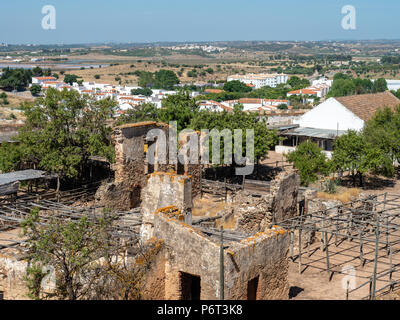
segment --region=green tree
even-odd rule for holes
[[[191,98],[187,92],[183,92],[175,95],[170,95],[162,100],[162,107],[158,113],[159,120],[168,124],[171,121],[177,121],[178,132],[182,130],[189,127],[192,118],[198,111],[198,107],[195,99]]]
[[[370,120],[366,122],[363,133],[367,142],[382,151],[383,154],[390,158],[392,163],[397,160],[400,163],[400,107],[397,107],[395,111],[387,107],[383,109],[378,110]]]
[[[29,262],[25,279],[29,292],[29,296],[34,299],[103,300],[117,300],[140,299],[144,276],[151,266],[154,259],[163,247],[160,241],[151,242],[145,245],[140,244],[136,238],[120,240],[113,231],[113,221],[116,219],[105,210],[102,215],[88,216],[84,213],[77,219],[61,219],[56,216],[47,216],[44,224],[38,208],[32,210],[30,214],[21,224],[27,243],[27,258]],[[49,292],[44,290],[42,282],[46,275],[54,276],[55,288]],[[136,257],[128,256],[127,251],[136,252]]]
[[[342,171],[349,171],[353,181],[353,185],[356,186],[357,176],[359,179],[359,185],[363,186],[363,177],[368,172],[374,172],[376,173],[381,172],[387,175],[392,175],[394,171],[391,159],[383,154],[380,149],[367,142],[363,133],[352,130],[347,131],[349,132],[337,138],[334,144],[334,150],[332,158],[333,167]]]
[[[150,103],[144,103],[135,108],[129,109],[128,109],[126,113],[120,116],[120,117],[117,122],[117,126],[125,123],[134,123],[146,121],[159,121],[159,116],[157,107],[154,104]]]
[[[32,72],[30,70],[20,69],[16,69],[4,68],[3,73],[0,78],[0,86],[3,90],[10,91],[14,90],[21,91],[26,89],[28,85],[31,81],[32,76]]]
[[[179,79],[175,73],[173,72],[174,71],[162,69],[154,73],[154,87],[169,90],[173,90],[175,85],[179,84]]]
[[[154,93],[153,92],[150,88],[138,88],[136,89],[132,89],[131,92],[132,95],[139,95],[150,96]]]
[[[33,96],[37,96],[41,91],[41,89],[42,89],[40,85],[36,84],[34,84],[30,87],[30,91]]]
[[[78,76],[73,74],[66,74],[64,78],[64,82],[71,85],[75,82],[77,82]]]
[[[82,96],[76,91],[60,91],[51,88],[46,92],[46,97],[37,99],[35,104],[27,104],[23,107],[26,120],[25,125],[21,128],[16,138],[19,144],[13,147],[8,145],[0,148],[0,154],[3,159],[0,163],[6,165],[11,161],[7,159],[10,148],[17,148],[13,155],[17,154],[20,158],[15,163],[14,168],[28,165],[59,174],[61,178],[69,178],[76,179],[82,177],[90,155],[106,156],[112,162],[114,158],[114,149],[110,139],[111,129],[106,125],[106,121],[113,115],[116,105],[110,98],[97,101],[87,96]],[[0,170],[7,171],[7,165]]]
[[[252,88],[247,86],[247,85],[242,82],[238,80],[234,80],[226,83],[225,84],[223,88],[225,91],[230,92],[248,92],[252,91]]]
[[[287,83],[287,84],[291,86],[292,90],[296,90],[305,88],[309,86],[310,86],[310,84],[309,80],[305,79],[302,79],[296,76],[291,76]]]
[[[298,146],[295,151],[291,152],[286,156],[289,162],[293,163],[294,165],[299,171],[300,176],[302,185],[307,186],[311,183],[315,183],[318,179],[318,175],[326,175],[330,173],[330,164],[325,155],[322,151],[314,142],[310,141],[305,141]]]
[[[374,92],[383,92],[387,90],[388,90],[387,85],[387,81],[383,78],[379,78],[375,80],[373,84],[373,88]]]

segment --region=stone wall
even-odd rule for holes
[[[293,170],[281,172],[271,183],[270,192],[273,198],[272,207],[272,212],[276,223],[296,216],[297,212],[298,191],[300,186],[300,177],[298,173]]]
[[[140,196],[142,188],[147,184],[146,175],[150,167],[147,163],[146,156],[146,147],[153,142],[147,138],[154,136],[149,133],[152,129],[161,129],[164,133],[168,142],[168,125],[162,123],[150,122],[139,122],[141,123],[128,124],[117,127],[114,130],[112,136],[115,147],[116,158],[115,163],[112,168],[115,172],[115,180],[111,183],[107,183],[100,187],[95,197],[98,204],[103,205],[115,211],[120,210],[128,210],[132,208],[140,206],[141,200]],[[153,170],[168,171],[171,166],[164,164],[159,165],[155,164]],[[156,158],[164,155],[164,151],[168,156],[168,148],[165,150],[156,150]]]
[[[255,196],[250,192],[245,191],[247,190],[237,192],[232,198],[231,203],[228,204],[222,214],[229,218],[233,215],[236,221],[235,229],[244,232],[254,232],[263,231],[272,225],[293,217],[297,214],[297,209],[298,191],[300,184],[300,177],[296,171],[281,172],[271,183],[270,191]]]
[[[182,168],[182,173],[177,169],[178,173],[187,175],[191,177],[192,183],[192,196],[194,197],[200,194],[201,190],[202,167],[201,162],[201,144],[202,140],[201,140],[199,132],[190,132],[188,133],[180,133],[179,138],[179,146],[180,148],[186,144],[189,144],[192,138],[193,143],[197,146],[198,153],[195,159],[196,163],[190,163],[190,156],[187,151],[184,155],[185,160],[183,165],[182,163],[178,164],[178,168]]]
[[[27,295],[28,290],[25,284],[24,278],[26,273],[27,262],[19,258],[19,254],[16,249],[2,249],[0,252],[0,291],[4,291],[4,300],[25,300],[29,299]]]
[[[142,216],[141,239],[145,241],[153,237],[154,213],[157,209],[172,206],[178,208],[184,215],[184,220],[191,225],[191,211],[193,207],[191,189],[191,180],[189,177],[172,173],[155,172],[147,176],[147,182],[145,187],[143,188],[141,197],[142,199]]]
[[[257,299],[288,299],[289,287],[287,279],[288,269],[288,262],[287,258],[289,242],[288,234],[279,228],[261,233],[240,242],[230,242],[224,243],[230,247],[224,253],[225,267],[225,299],[247,299],[247,290],[248,282],[259,276]],[[201,289],[200,299],[219,299],[219,289],[220,285],[219,274],[220,249],[219,244],[194,228],[177,219],[165,216],[161,211],[154,216],[154,235],[158,238],[163,239],[169,249],[166,254],[165,273],[165,300],[177,300],[182,298],[182,291],[181,274],[183,273],[200,277]]]

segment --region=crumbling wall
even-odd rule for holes
[[[141,122],[139,123],[127,124],[115,128],[113,132],[112,137],[115,147],[116,158],[115,163],[112,168],[115,172],[115,178],[113,182],[103,185],[97,192],[95,197],[97,203],[113,210],[128,210],[132,208],[140,206],[141,201],[140,196],[142,188],[147,184],[146,175],[148,172],[148,166],[146,158],[146,147],[149,143],[153,143],[149,137],[155,136],[148,133],[153,129],[159,129],[163,131],[166,138],[166,142],[168,141],[168,125],[162,123],[150,122]],[[167,164],[154,165],[154,170],[159,170],[166,171],[171,167]],[[156,151],[156,158],[168,154],[168,144],[166,143],[166,150],[161,149]],[[168,161],[168,156],[165,160]]]
[[[287,257],[289,245],[289,238],[287,233],[277,228],[256,235],[240,242],[229,242],[229,249],[224,251],[225,279],[225,285],[224,290],[226,299],[247,299],[247,285],[254,277],[259,277],[259,282],[257,294],[257,299],[288,299],[289,287],[287,279],[288,269],[288,262]],[[165,299],[172,300],[182,299],[182,285],[180,276],[182,272],[190,275],[199,276],[201,280],[201,299],[219,299],[219,290],[220,286],[219,271],[220,264],[219,260],[220,250],[219,244],[194,228],[177,219],[165,216],[160,210],[154,217],[154,235],[158,238],[162,238],[166,245],[170,249],[166,255],[165,274]]]
[[[4,291],[4,300],[28,300],[27,292],[28,292],[25,282],[24,278],[26,274],[27,262],[23,260],[18,258],[18,253],[15,252],[15,249],[3,249],[0,253],[0,291]]]
[[[189,223],[191,223],[191,210],[193,206],[191,190],[191,180],[188,176],[178,175],[173,172],[168,173],[156,172],[147,176],[147,182],[145,187],[143,188],[141,197],[142,199],[142,215],[141,238],[144,241],[153,237],[154,213],[157,209],[172,206],[177,207],[185,216],[185,220]]]
[[[298,191],[300,184],[300,177],[296,171],[281,172],[271,183],[270,192],[261,194],[257,196],[252,193],[245,190],[237,192],[232,198],[232,202],[228,205],[222,214],[228,217],[233,214],[236,220],[236,224],[235,229],[246,233],[262,231],[282,221],[296,216],[297,212]]]
[[[284,220],[289,219],[297,215],[297,211],[298,191],[300,184],[300,178],[299,174],[294,170],[281,172],[271,183],[270,193],[273,197],[272,207],[272,211],[274,216],[275,223],[280,222]]]
[[[201,190],[202,167],[201,160],[201,143],[205,137],[200,135],[200,132],[196,132],[181,132],[179,136],[179,141],[180,156],[184,158],[183,162],[178,158],[178,161],[182,162],[177,166],[177,168],[183,167],[183,172],[181,172],[177,169],[178,173],[183,174],[190,176],[192,183],[192,193],[193,197],[194,197],[200,194]],[[193,147],[197,147],[197,154],[195,159],[190,159],[190,154],[188,148],[181,148],[186,145],[190,145]],[[194,164],[191,160],[193,160]]]

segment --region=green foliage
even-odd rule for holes
[[[111,219],[106,217],[100,219],[95,223],[89,220],[87,216],[83,216],[77,221],[71,221],[54,218],[51,218],[47,227],[43,228],[39,227],[39,211],[35,208],[23,223],[21,223],[28,245],[29,252],[28,257],[30,265],[27,269],[27,273],[26,280],[30,295],[37,299],[42,298],[56,297],[60,299],[64,299],[75,300],[83,297],[90,288],[90,284],[86,285],[81,281],[80,276],[89,271],[92,263],[98,259],[102,250],[106,245],[106,240],[103,236],[107,228],[111,226]],[[54,292],[45,294],[41,287],[41,283],[44,276],[44,268],[50,265],[56,270],[56,287]]]
[[[198,111],[198,107],[195,99],[191,98],[188,93],[182,93],[177,95],[171,95],[166,98],[162,101],[163,108],[159,109],[158,116],[160,122],[168,123],[171,121],[177,121],[178,132],[189,127],[192,118]]]
[[[144,103],[133,109],[128,109],[126,113],[120,116],[117,122],[117,126],[125,123],[135,123],[145,121],[157,121],[159,120],[158,111],[157,107],[153,104],[149,103]]]
[[[318,175],[325,175],[329,174],[330,170],[330,164],[325,155],[322,151],[314,142],[310,141],[305,141],[298,146],[296,150],[290,153],[287,157],[288,161],[294,164],[294,165],[299,171],[300,176],[302,185],[307,186],[311,183],[315,183],[318,179]]]
[[[382,110],[378,110],[374,116],[366,124],[363,131],[366,141],[378,149],[385,155],[390,158],[393,163],[395,160],[400,161],[400,107],[397,107],[395,111],[393,111],[387,107]]]
[[[371,93],[383,92],[387,90],[387,83],[385,79],[381,78],[378,79],[373,82],[370,79],[354,78],[346,74],[340,73],[335,74],[333,83],[330,91],[326,97],[338,97],[352,95]]]
[[[154,87],[157,88],[169,90],[173,90],[175,85],[179,84],[179,80],[177,76],[173,71],[162,69],[154,73]]]
[[[328,179],[327,178],[323,184],[323,191],[329,194],[333,194],[337,193],[338,185],[339,185],[339,181],[335,179],[331,178]]]
[[[78,179],[82,174],[82,170],[87,163],[89,156],[94,155],[104,156],[113,162],[114,156],[114,149],[110,140],[111,128],[106,126],[106,120],[112,116],[116,106],[114,101],[107,99],[96,101],[86,96],[81,96],[77,91],[59,91],[55,89],[48,89],[46,97],[38,99],[34,104],[28,104],[24,106],[24,113],[26,117],[25,125],[21,128],[17,137],[18,145],[11,145],[5,144],[0,147],[0,169],[5,172],[27,164],[51,172],[57,173],[62,177]],[[14,165],[9,164],[14,161]]]
[[[118,123],[120,124],[124,123],[144,121],[160,121],[166,123],[173,121],[177,121],[177,126],[178,132],[186,128],[191,128],[195,130],[207,129],[209,130],[216,129],[220,130],[227,129],[231,130],[238,129],[244,130],[243,139],[243,146],[245,146],[245,129],[254,129],[255,139],[255,157],[262,160],[267,154],[270,147],[276,144],[278,140],[276,132],[268,129],[264,120],[260,121],[257,114],[243,112],[239,105],[235,106],[234,111],[230,113],[224,112],[199,111],[196,101],[186,93],[181,93],[169,96],[163,100],[163,108],[157,109],[153,104],[144,104],[136,109],[129,110],[126,114],[121,116]],[[242,152],[245,154],[245,147]]]
[[[137,89],[132,89],[131,92],[132,95],[138,95],[151,96],[153,92],[152,91],[150,88],[139,88]]]
[[[41,91],[41,86],[37,84],[33,84],[30,88],[30,91],[33,96],[37,96]]]
[[[247,86],[247,85],[242,82],[238,80],[234,80],[226,83],[225,84],[223,88],[225,91],[230,92],[236,92],[243,93],[252,91],[252,88]]]
[[[66,74],[64,78],[64,82],[69,84],[71,85],[75,82],[77,82],[78,76],[73,74]]]
[[[32,76],[32,72],[30,70],[20,69],[15,69],[5,68],[4,67],[2,76],[0,78],[0,88],[5,89],[3,90],[10,91],[15,90],[20,91],[25,90],[28,85],[31,81]]]
[[[296,76],[291,76],[287,83],[287,84],[291,86],[292,90],[296,90],[305,88],[309,86],[310,86],[310,84],[309,80],[305,79],[300,79],[300,78]]]
[[[363,175],[368,172],[381,173],[389,176],[394,174],[393,161],[377,147],[367,141],[363,133],[350,130],[347,133],[337,138],[334,144],[334,150],[332,159],[333,167],[340,170],[345,171],[349,170],[353,179],[354,187],[356,184],[356,177],[359,177],[361,187],[363,183]]]
[[[173,90],[175,85],[179,84],[179,80],[177,76],[173,71],[162,69],[154,73],[149,72],[145,71],[140,71],[138,70],[133,73],[140,78],[138,82],[139,86],[144,87],[151,87],[168,90]]]
[[[374,81],[374,87],[373,85],[374,92],[383,92],[387,90],[388,90],[387,85],[387,81],[383,78],[379,78]]]
[[[208,130],[217,129],[220,131],[227,129],[233,133],[235,129],[241,129],[243,133],[242,137],[243,155],[245,155],[246,149],[246,129],[254,129],[254,155],[257,160],[261,160],[266,157],[271,146],[275,145],[278,140],[276,132],[268,129],[265,120],[260,121],[255,113],[247,113],[242,111],[242,106],[236,105],[234,108],[234,112],[215,112],[204,110],[197,113],[193,118],[189,126],[195,130],[208,129]],[[221,138],[221,152],[220,159],[223,159],[223,142]],[[212,142],[210,138],[210,145]]]

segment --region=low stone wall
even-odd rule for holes
[[[25,283],[24,278],[26,274],[27,262],[23,260],[18,258],[18,254],[17,250],[13,249],[3,249],[0,253],[0,291],[4,291],[4,300],[29,300],[27,295],[28,291]]]

